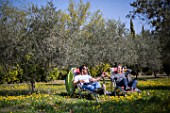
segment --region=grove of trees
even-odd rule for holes
[[[133,8],[135,10],[129,12],[131,13],[128,16],[128,17],[142,19],[140,20],[146,21],[153,27],[154,31],[153,33],[159,38],[159,42],[161,47],[161,51],[163,66],[165,72],[169,75],[170,73],[170,37],[170,1],[168,0],[137,0],[130,4]]]
[[[106,64],[115,65],[115,63],[124,63],[128,66],[132,67],[139,66],[141,71],[146,68],[154,72],[162,69],[163,63],[169,58],[166,54],[161,52],[167,48],[165,47],[169,46],[164,38],[168,40],[170,35],[164,34],[158,36],[158,32],[151,32],[141,28],[141,33],[135,35],[135,31],[133,27],[133,22],[130,18],[131,32],[120,20],[110,19],[104,19],[100,10],[94,12],[90,12],[90,2],[85,3],[81,0],[77,4],[73,1],[70,0],[67,10],[65,11],[56,8],[53,2],[47,2],[45,6],[38,7],[37,5],[31,4],[23,8],[15,6],[7,0],[1,0],[0,3],[0,83],[11,83],[27,81],[31,82],[32,86],[32,90],[34,93],[35,83],[37,81],[44,81],[57,79],[58,76],[66,73],[70,66],[79,66],[83,64],[86,64],[91,67],[99,65],[102,63]],[[135,7],[135,2],[131,5]]]

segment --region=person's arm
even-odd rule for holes
[[[127,73],[131,73],[132,71],[132,69],[127,69]]]
[[[107,76],[109,75],[105,72],[103,73],[102,74],[100,77],[94,78],[90,78],[90,81],[94,82],[98,81],[102,78],[106,76]]]
[[[74,79],[73,83],[75,86],[80,83],[84,83],[84,80],[79,80],[79,76],[76,76]]]
[[[127,71],[125,73],[126,78],[128,75],[129,74],[133,71],[131,69],[127,69]]]
[[[132,80],[131,75],[130,77],[130,73],[133,71],[131,69],[127,69],[125,73],[125,77],[126,77],[128,82],[131,82]]]
[[[73,83],[76,87],[77,84],[79,84],[79,80],[77,81],[74,80]]]
[[[75,86],[80,83],[84,83],[86,81],[82,80],[76,80],[78,81],[74,80],[73,83]]]
[[[106,76],[110,79],[113,80],[116,78],[117,78],[115,73],[113,72],[112,71],[110,76]]]
[[[94,82],[99,81],[102,77],[101,76],[96,78],[91,78],[90,81]]]

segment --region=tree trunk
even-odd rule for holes
[[[154,77],[157,78],[156,71],[153,71]]]
[[[31,81],[31,93],[35,93],[35,79],[31,79],[30,83]]]
[[[139,74],[140,76],[140,74],[139,70],[136,74],[136,79],[137,81]]]
[[[138,78],[138,72],[136,75],[136,81]]]

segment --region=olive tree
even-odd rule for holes
[[[170,72],[169,70],[170,66],[170,60],[169,56],[170,50],[169,44],[170,40],[170,27],[169,29],[170,23],[170,1],[168,0],[136,0],[130,4],[133,8],[133,9],[127,17],[138,18],[144,21],[147,21],[153,28],[155,35],[159,36],[161,46],[162,50],[162,55],[161,53],[163,60],[162,58],[163,62],[164,70],[168,75]]]

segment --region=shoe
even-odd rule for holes
[[[116,92],[114,91],[112,92],[111,92],[110,96],[116,96]]]
[[[130,87],[130,91],[133,92],[135,89],[132,87]]]
[[[111,97],[112,93],[113,92],[106,91],[106,95],[110,95]]]
[[[97,88],[99,89],[95,89],[94,92],[98,94],[104,94],[104,92],[102,88]]]
[[[134,91],[139,92],[137,93],[142,93],[140,92],[142,91],[137,88],[136,87]]]
[[[126,87],[125,90],[126,91],[132,90],[131,89],[130,87]]]
[[[105,94],[105,93],[103,89],[99,91],[98,94],[103,95],[101,94]]]

